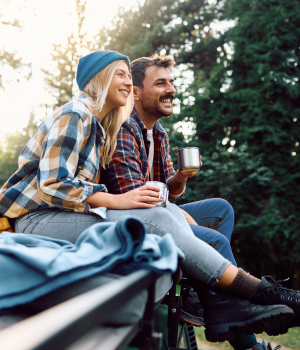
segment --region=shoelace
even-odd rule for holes
[[[268,341],[267,350],[272,350],[271,343],[269,342]],[[281,348],[281,345],[277,345],[273,350],[277,350]]]
[[[264,339],[261,344],[260,343],[262,349],[267,350],[272,350],[272,347],[270,342],[269,341],[266,347],[266,345]],[[281,345],[277,345],[273,350],[277,350],[281,348]],[[253,350],[255,348],[254,346]]]
[[[300,302],[300,291],[297,291],[283,287],[281,285],[282,282],[285,282],[289,280],[289,278],[282,280],[275,281],[271,276],[266,276],[265,279],[272,285],[267,287],[266,287],[268,292],[272,292],[274,297],[275,296],[278,294],[282,294],[287,295],[288,299],[292,299],[292,296],[297,296],[296,302]]]

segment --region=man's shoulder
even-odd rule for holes
[[[133,110],[128,119],[123,123],[121,128],[121,132],[125,132],[128,131],[136,135],[142,136],[142,131],[145,127],[143,123],[137,113]]]

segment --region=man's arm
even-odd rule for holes
[[[188,172],[186,172],[182,173],[181,171],[177,170],[177,171],[173,176],[168,179],[167,184],[169,188],[169,191],[172,196],[180,195],[184,191],[188,177],[191,177],[195,175],[199,170]]]

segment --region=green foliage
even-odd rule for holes
[[[219,63],[214,66],[207,81],[197,81],[189,88],[195,99],[194,104],[183,108],[182,113],[196,116],[196,134],[203,156],[205,166],[202,173],[190,181],[190,186],[200,190],[189,193],[199,193],[211,196],[220,196],[226,199],[233,205],[236,215],[236,224],[233,239],[233,247],[238,253],[238,262],[255,274],[259,275],[272,272],[274,276],[290,276],[293,284],[298,287],[300,261],[298,251],[300,247],[297,238],[300,226],[298,211],[300,203],[298,194],[300,189],[299,137],[300,133],[299,115],[300,111],[299,94],[299,43],[300,33],[298,25],[300,19],[299,4],[291,0],[265,1],[239,1],[231,0],[226,2],[227,8],[226,15],[228,19],[238,18],[237,24],[224,35],[224,40],[233,46],[234,51],[232,56],[224,51],[219,57]],[[200,85],[200,94],[195,93]]]
[[[75,73],[78,59],[82,54],[101,48],[116,50],[128,55],[131,60],[157,52],[163,52],[175,56],[179,69],[174,70],[177,91],[176,102],[179,112],[170,117],[161,120],[169,135],[172,159],[176,168],[176,150],[186,146],[199,146],[204,165],[195,177],[189,179],[185,196],[177,204],[220,196],[229,201],[234,209],[236,217],[232,245],[238,264],[258,276],[268,273],[277,278],[290,276],[292,287],[299,287],[300,264],[298,232],[300,231],[299,210],[300,175],[299,148],[300,123],[299,80],[300,4],[293,0],[230,0],[213,2],[206,0],[145,0],[126,12],[122,7],[109,28],[101,28],[93,40],[88,40],[82,29],[84,18],[85,4],[77,0],[78,31],[67,36],[67,45],[55,45],[52,57],[56,70],[45,71],[47,84],[56,98],[56,106],[61,105],[73,98]],[[1,164],[8,164],[7,175],[0,174],[0,182],[6,180],[12,171],[8,169],[10,163],[15,170],[17,155],[25,143],[20,134],[8,136],[0,148]],[[223,33],[212,30],[214,22],[232,19],[236,25]],[[192,78],[187,78],[187,72],[192,72]],[[186,133],[186,126],[190,132]]]
[[[77,88],[75,79],[76,77],[76,71],[79,58],[88,53],[93,51],[94,45],[88,42],[87,33],[83,31],[83,25],[85,18],[85,14],[86,2],[81,2],[80,0],[76,0],[77,27],[75,31],[68,35],[66,44],[54,44],[52,53],[51,54],[55,69],[43,70],[45,74],[45,81],[49,90],[55,98],[56,101],[53,107],[54,108],[58,107],[70,101],[74,96],[74,92]]]
[[[3,185],[8,179],[18,168],[18,158],[21,152],[32,135],[37,126],[34,121],[34,117],[33,113],[31,113],[28,124],[21,132],[17,132],[13,134],[9,134],[5,135],[5,139],[0,144],[0,162],[1,166],[0,177],[0,187],[4,186]]]
[[[299,4],[293,0],[232,0],[212,2],[195,0],[176,1],[171,4],[167,0],[145,1],[139,8],[121,13],[122,17],[116,18],[110,29],[102,33],[101,45],[124,52],[132,59],[163,50],[174,55],[178,64],[185,64],[180,68],[193,70],[194,81],[187,86],[183,74],[179,78],[178,95],[180,113],[162,121],[169,133],[172,158],[176,166],[176,150],[186,145],[200,147],[204,165],[200,173],[188,181],[187,193],[178,203],[214,197],[224,197],[234,206],[236,222],[233,238],[233,249],[240,264],[258,276],[269,273],[278,278],[289,276],[294,287],[299,287],[298,279],[300,271],[299,245],[297,235],[300,228],[299,217],[299,177],[300,173],[299,150],[299,48],[300,30],[297,24],[300,20]],[[235,25],[223,34],[214,32],[210,27],[215,20],[235,20]],[[183,135],[179,121],[193,122],[195,126],[189,137]]]
[[[25,63],[21,57],[19,57],[17,52],[8,51],[4,48],[0,48],[0,66],[9,66],[11,67],[20,74],[20,77],[23,77],[28,80],[31,76],[32,71],[31,70],[31,63]],[[0,30],[6,30],[9,28],[15,28],[15,30],[21,30],[22,26],[18,19],[15,18],[11,19],[5,19],[3,15],[9,2],[6,0],[1,0],[0,5]],[[0,88],[4,89],[4,85],[3,79],[0,73]]]

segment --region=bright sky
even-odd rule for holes
[[[46,110],[40,106],[52,102],[51,96],[47,93],[44,87],[44,78],[41,68],[47,69],[51,59],[52,44],[62,42],[74,27],[76,22],[75,0],[10,0],[5,7],[5,0],[0,0],[0,12],[3,20],[12,20],[18,17],[24,25],[22,30],[0,24],[0,52],[4,48],[10,51],[16,51],[27,62],[32,62],[32,78],[28,81],[22,78],[11,68],[0,67],[0,74],[5,84],[5,91],[0,89],[0,106],[1,110],[0,119],[0,139],[2,134],[14,132],[23,128],[27,123],[32,109],[38,119],[44,119]],[[103,25],[108,25],[115,14],[120,5],[129,7],[136,3],[136,0],[87,0],[86,22],[88,30],[92,33],[97,31]],[[27,7],[18,13],[18,6],[24,6],[25,3]],[[20,81],[16,82],[19,77]]]

